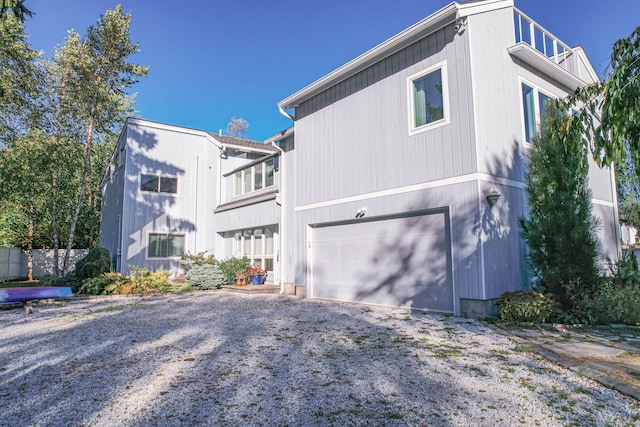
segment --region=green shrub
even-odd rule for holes
[[[129,266],[132,274],[129,276],[123,276],[119,273],[109,273],[104,275],[112,282],[104,287],[104,293],[116,295],[137,294],[143,294],[159,292],[163,292],[167,287],[172,286],[168,278],[171,273],[169,271],[159,270],[155,272],[151,272],[147,269],[133,266]]]
[[[112,280],[104,275],[94,278],[85,279],[79,289],[78,293],[83,294],[87,294],[98,295],[103,293],[106,286],[112,283]]]
[[[509,321],[543,323],[553,315],[559,305],[550,298],[540,293],[533,291],[526,291],[520,290],[513,292],[506,292],[501,295],[496,305],[496,307],[502,319]]]
[[[92,248],[87,255],[75,264],[75,275],[78,281],[82,283],[85,279],[98,277],[104,273],[112,272],[113,268],[109,251],[104,248],[98,247],[96,248]]]
[[[194,288],[202,290],[209,290],[218,289],[223,285],[227,283],[225,276],[217,265],[206,264],[208,265],[195,265],[186,275],[186,279]]]
[[[61,277],[57,279],[57,286],[70,287],[73,293],[77,293],[81,284],[81,282],[77,279],[74,270],[65,276]]]
[[[250,261],[246,257],[238,258],[233,257],[219,262],[218,266],[224,275],[227,284],[232,284],[237,272],[242,271],[246,273],[250,266]]]
[[[180,284],[174,284],[164,288],[164,292],[171,293],[176,293],[189,292],[194,290],[194,287],[188,283],[184,283]]]
[[[610,276],[602,278],[598,287],[593,293],[583,294],[575,299],[572,314],[583,323],[599,324],[622,323],[632,325],[640,325],[640,273],[635,257],[631,254],[621,258],[615,263],[609,262]]]
[[[185,271],[189,271],[196,266],[209,265],[215,265],[219,262],[211,255],[207,255],[207,251],[203,252],[200,252],[194,255],[187,253],[183,255],[181,265]]]
[[[58,283],[58,277],[54,274],[47,274],[40,279],[39,280],[39,286],[48,287],[55,286],[59,286]]]

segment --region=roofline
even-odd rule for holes
[[[181,132],[204,137],[209,141],[219,148],[221,148],[222,144],[214,138],[213,138],[209,132],[201,130],[174,125],[142,119],[138,118],[128,117],[125,123],[125,127],[130,124],[144,126],[154,128]]]
[[[278,103],[278,107],[287,108],[292,108],[304,101],[349,77],[354,74],[387,57],[393,53],[413,43],[417,40],[455,20],[459,6],[457,2],[453,2],[443,8],[363,54]]]
[[[266,144],[270,144],[274,142],[279,141],[290,136],[290,135],[294,134],[294,127],[292,126],[272,136],[265,139],[264,143]]]

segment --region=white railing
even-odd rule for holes
[[[514,8],[514,18],[516,43],[524,42],[532,47],[563,68],[580,78],[579,68],[577,62],[577,56],[572,49],[550,33],[518,9]]]

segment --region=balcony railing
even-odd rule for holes
[[[545,56],[550,60],[579,78],[580,78],[580,70],[577,61],[577,56],[573,50],[518,9],[514,8],[515,38],[517,43],[523,42],[529,45]]]

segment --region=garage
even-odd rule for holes
[[[311,232],[311,296],[316,298],[453,313],[454,305],[451,254],[451,243],[448,211],[418,212],[396,216],[362,219],[346,222],[314,225]]]

